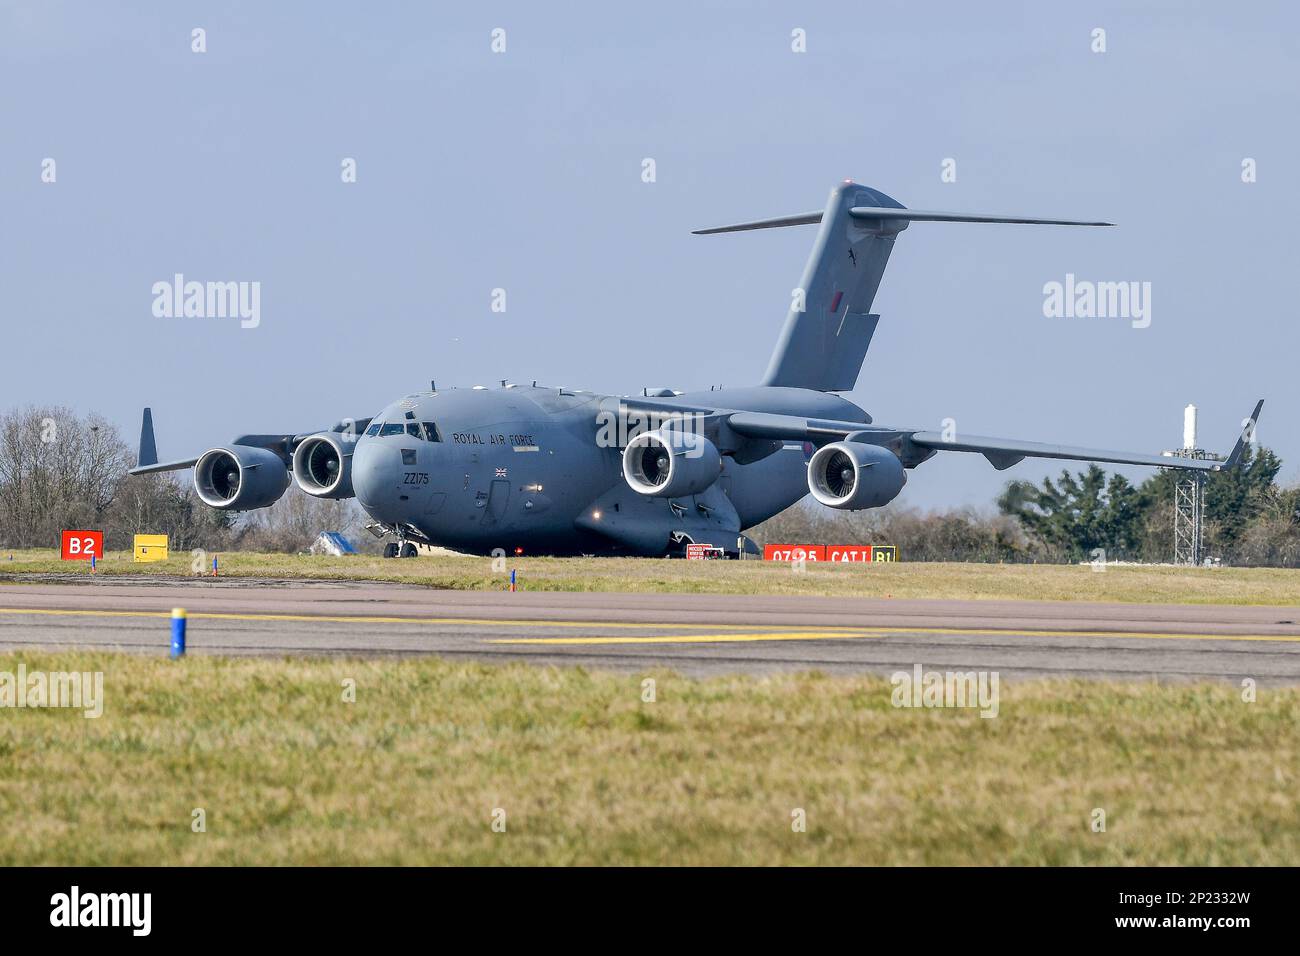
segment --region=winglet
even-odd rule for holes
[[[1223,469],[1231,469],[1239,466],[1243,457],[1246,445],[1254,440],[1256,424],[1262,409],[1263,399],[1259,399],[1250,417],[1243,421],[1241,433],[1234,447],[1223,465]]]
[[[158,463],[152,418],[151,408],[146,407],[143,411],[142,421],[136,467],[141,467],[153,465]]]

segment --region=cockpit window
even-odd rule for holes
[[[380,436],[385,437],[397,435],[406,435],[421,440],[433,442],[442,442],[441,435],[435,423],[431,422],[408,421],[396,423],[372,423],[365,433],[368,436]]]
[[[405,433],[410,436],[421,440],[433,442],[441,442],[441,437],[435,424],[431,422],[418,422],[408,421],[405,425]]]

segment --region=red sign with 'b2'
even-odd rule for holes
[[[61,560],[86,560],[103,558],[103,531],[73,530],[63,530],[61,544]]]

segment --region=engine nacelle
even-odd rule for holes
[[[716,481],[721,471],[721,456],[715,445],[701,434],[674,428],[645,432],[630,440],[623,453],[623,473],[628,485],[635,491],[646,496],[667,497],[690,496],[704,491]]]
[[[302,440],[295,450],[292,463],[293,477],[299,488],[306,493],[318,498],[339,499],[354,497],[351,469],[353,443],[345,444],[338,433],[318,433]]]
[[[194,467],[194,484],[197,494],[204,503],[216,509],[246,511],[270,506],[282,496],[289,483],[289,474],[281,458],[267,449],[251,446],[233,445],[208,450],[197,461]]]
[[[811,495],[824,506],[844,510],[859,510],[883,506],[895,498],[906,484],[906,473],[899,458],[887,449],[859,442],[842,441],[825,445],[813,455],[808,466],[808,482]]]

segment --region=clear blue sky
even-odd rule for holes
[[[852,177],[919,208],[1110,218],[1116,229],[916,224],[900,238],[875,306],[884,317],[853,398],[880,421],[933,426],[952,416],[962,432],[1150,451],[1180,444],[1182,405],[1201,405],[1203,443],[1225,451],[1257,396],[1268,399],[1258,435],[1284,457],[1284,479],[1300,478],[1295,290],[1299,94],[1295,5],[1239,3],[666,3],[644,4],[71,3],[2,1],[0,5],[0,285],[6,342],[0,353],[0,404],[59,403],[106,414],[134,443],[140,406],[154,406],[161,455],[187,456],[245,431],[302,430],[365,414],[435,378],[443,385],[535,380],[613,392],[753,384],[763,372],[814,235],[814,227],[696,238],[689,229],[816,208],[836,181]],[[154,318],[152,284],[180,272],[190,279],[261,282],[261,327],[242,330],[236,320]],[[988,503],[1008,477],[1036,478],[1059,468],[1030,462],[1000,474],[979,457],[943,455],[916,469],[902,500],[924,507]],[[1152,323],[1043,317],[1043,285],[1069,273],[1088,280],[1152,282]],[[342,158],[357,159],[358,183],[340,182]],[[1242,158],[1258,161],[1258,183],[1241,183]],[[205,28],[208,53],[191,53],[192,28]],[[792,29],[807,31],[807,53],[790,52]],[[940,182],[941,162],[956,159],[957,183]],[[507,312],[489,310],[495,287],[507,289]],[[1093,28],[1106,29],[1107,53],[1091,52]],[[641,182],[644,157],[657,161],[657,183]],[[56,160],[57,183],[40,182],[44,158]],[[494,27],[506,29],[506,53],[489,49]]]

